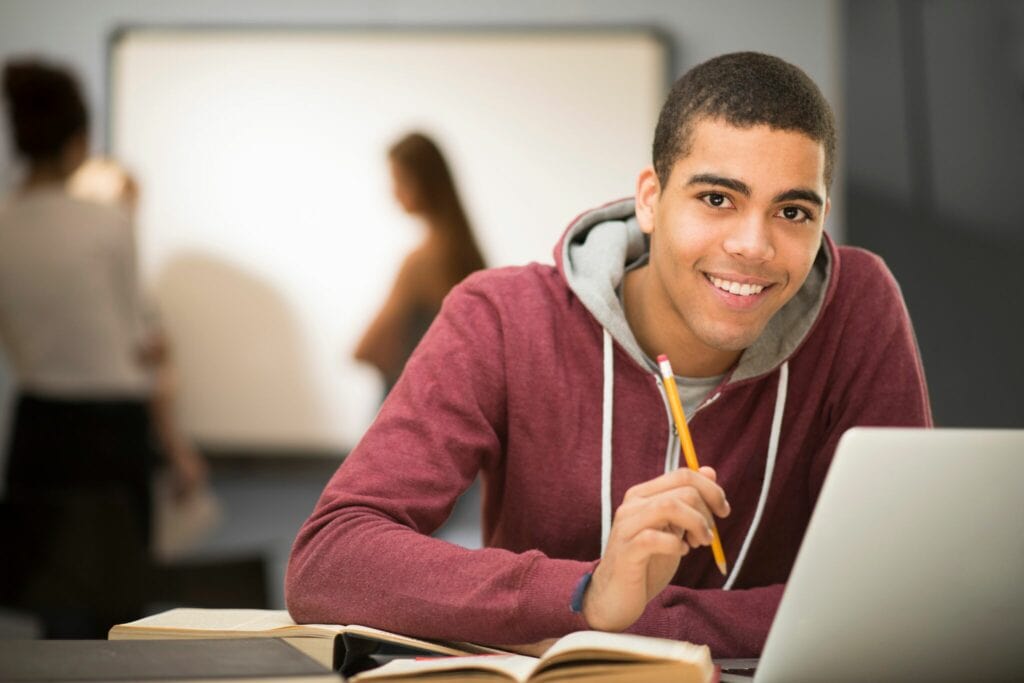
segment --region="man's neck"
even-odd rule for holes
[[[623,299],[626,319],[641,349],[652,359],[662,354],[667,355],[676,374],[689,377],[709,377],[723,374],[735,364],[742,352],[738,351],[724,351],[710,348],[694,336],[675,312],[664,293],[651,290],[658,285],[651,276],[649,264],[626,273],[623,282]]]

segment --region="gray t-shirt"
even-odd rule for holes
[[[692,378],[676,376],[677,385],[679,389],[680,397],[687,420],[691,419],[697,410],[724,377],[724,374],[710,377]]]

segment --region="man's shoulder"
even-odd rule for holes
[[[829,306],[832,319],[844,321],[844,325],[858,327],[877,325],[881,319],[897,319],[905,316],[906,307],[901,290],[896,278],[882,257],[864,248],[852,246],[842,246],[837,249],[839,255],[837,280]]]
[[[561,328],[578,320],[583,310],[576,302],[574,295],[554,265],[532,263],[527,265],[493,268],[471,274],[448,295],[442,308],[446,315],[458,318],[477,320],[492,319],[509,331],[536,333],[539,328]]]
[[[862,276],[866,275],[870,276],[884,274],[892,276],[882,256],[866,248],[852,245],[841,245],[837,247],[843,271]]]
[[[883,258],[877,254],[864,248],[855,246],[841,246],[837,248],[839,256],[839,279],[837,284],[840,290],[861,292],[899,292],[898,285],[895,277]]]
[[[462,293],[487,296],[509,302],[542,295],[549,295],[556,292],[568,291],[568,287],[561,275],[553,265],[533,262],[525,265],[497,267],[478,271],[468,276],[458,288]]]

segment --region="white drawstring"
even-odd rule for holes
[[[764,477],[758,502],[754,516],[738,555],[723,589],[730,590],[740,572],[750,545],[759,525],[768,495],[778,450],[779,441],[788,385],[788,360],[780,367],[777,393],[769,441]]]
[[[613,378],[614,369],[612,337],[605,328],[603,351],[603,386],[601,464],[601,555],[603,556],[607,546],[612,522],[611,480],[612,452]],[[759,526],[768,495],[776,461],[788,386],[788,362],[784,362],[779,368],[779,378],[762,487],[754,516],[738,555],[723,589],[730,590],[741,570],[751,543]],[[670,437],[670,442],[675,440],[675,462],[678,467],[678,441]]]
[[[601,503],[602,509],[601,556],[603,556],[608,543],[612,519],[611,506],[612,425],[613,385],[613,353],[612,338],[608,330],[604,328],[604,336],[603,353],[604,359],[603,368],[603,399],[602,422],[601,461]]]

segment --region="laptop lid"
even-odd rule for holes
[[[758,682],[927,680],[944,681],[1024,679],[1024,430],[854,428],[841,438],[753,679]]]

